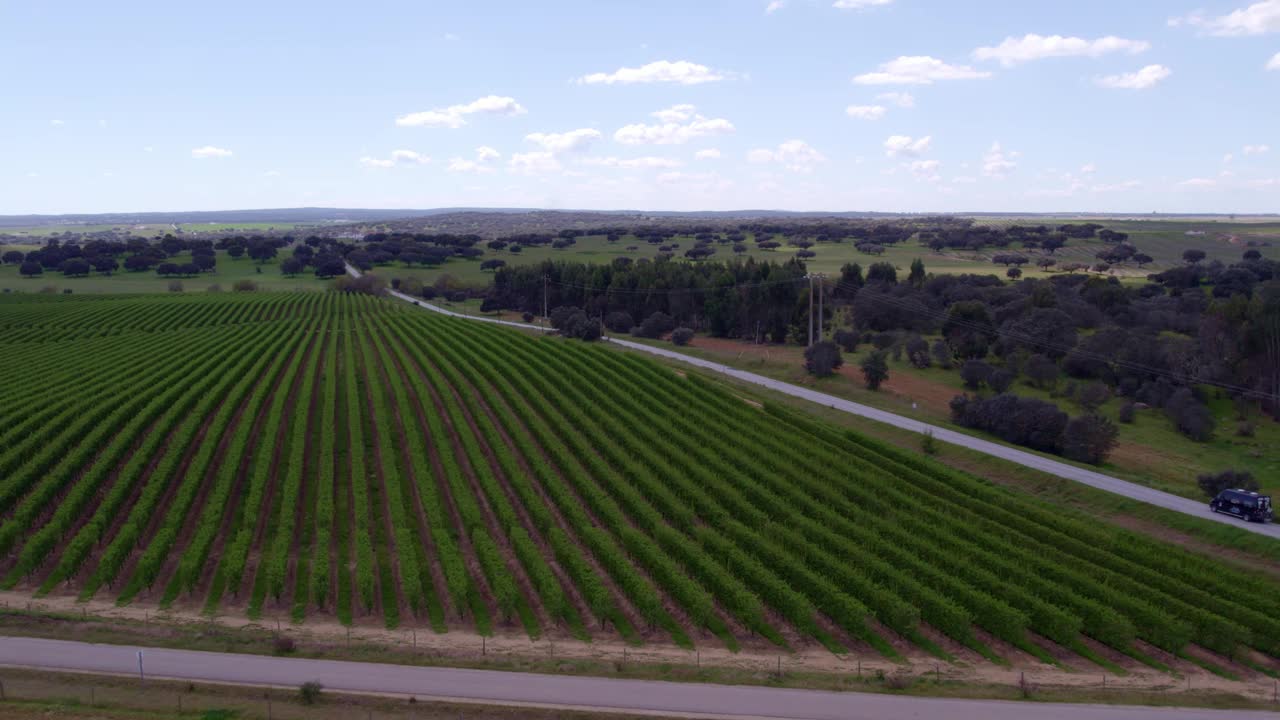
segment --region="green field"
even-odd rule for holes
[[[1116,268],[1112,274],[1125,280],[1140,281],[1149,274],[1182,264],[1181,253],[1188,248],[1203,249],[1210,260],[1216,259],[1228,264],[1240,260],[1248,238],[1271,243],[1269,247],[1257,247],[1264,257],[1280,260],[1280,222],[1245,223],[1173,221],[1098,221],[1111,229],[1130,233],[1130,242],[1156,260],[1140,269],[1134,265]],[[620,257],[635,259],[656,257],[658,246],[639,241],[631,235],[611,244],[603,235],[578,238],[575,245],[557,250],[548,246],[526,246],[521,253],[488,250],[477,260],[454,259],[437,268],[408,268],[396,263],[376,269],[384,277],[415,278],[429,285],[445,274],[466,285],[481,286],[491,283],[491,272],[481,271],[480,261],[497,257],[512,265],[534,264],[549,259],[603,264]],[[932,273],[983,273],[1004,276],[1006,267],[991,263],[994,254],[1022,251],[1017,242],[1008,248],[988,248],[978,252],[947,250],[938,254],[914,240],[887,247],[883,255],[873,256],[858,252],[852,243],[820,243],[811,248],[817,256],[806,261],[809,270],[835,275],[845,263],[856,262],[865,267],[874,262],[890,262],[904,275],[913,260],[920,257]],[[1096,262],[1095,254],[1109,245],[1099,240],[1073,240],[1054,254],[1059,264]],[[792,257],[798,249],[784,245],[774,250],[759,250],[748,235],[747,251],[741,255],[763,261],[782,262]],[[1041,251],[1024,251],[1034,261],[1022,268],[1023,277],[1047,277],[1058,273],[1042,271],[1033,264]],[[730,245],[715,244],[717,251],[711,258],[721,262],[735,257]],[[677,236],[677,258],[695,245],[693,236]],[[1080,220],[1033,218],[1019,221],[1023,224],[1061,224]],[[1009,220],[983,221],[1007,225]],[[1189,235],[1185,233],[1205,231],[1206,235]]]
[[[6,587],[147,606],[427,627],[694,646],[815,648],[899,658],[905,652],[995,659],[1023,652],[1053,664],[1140,662],[1163,668],[1174,654],[1227,674],[1249,674],[1280,656],[1280,582],[1040,502],[771,403],[759,406],[700,378],[613,349],[441,317],[395,301],[328,292],[114,297],[15,295],[0,297],[0,449],[0,577]]]
[[[1248,437],[1237,436],[1238,412],[1229,398],[1216,397],[1210,404],[1218,427],[1211,440],[1200,444],[1181,434],[1160,409],[1140,410],[1131,425],[1117,421],[1122,400],[1113,398],[1099,407],[1099,412],[1114,421],[1119,431],[1119,445],[1102,467],[1080,465],[1196,500],[1205,500],[1195,481],[1199,474],[1234,469],[1249,471],[1262,485],[1264,491],[1280,497],[1280,456],[1269,450],[1280,445],[1280,425],[1254,414],[1255,435]],[[875,348],[863,344],[856,353],[843,353],[844,367],[830,378],[816,379],[804,370],[802,348],[787,346],[761,346],[730,340],[699,337],[680,351],[818,390],[990,440],[991,436],[952,423],[949,406],[950,398],[967,392],[956,369],[945,370],[936,366],[924,369],[914,367],[905,359],[888,358],[891,378],[878,392],[866,389],[857,365]],[[1010,389],[1018,395],[1052,402],[1072,416],[1083,412],[1071,400],[1033,386],[1023,378]],[[651,344],[670,347],[670,342],[639,340]],[[1064,391],[1069,379],[1060,380],[1056,390]],[[460,303],[450,309],[467,311]],[[1059,461],[1070,462],[1056,456],[1047,456]]]
[[[0,265],[0,290],[19,293],[37,293],[52,287],[54,292],[109,294],[169,293],[170,278],[159,276],[155,271],[137,272],[119,271],[109,276],[93,273],[86,277],[69,278],[56,271],[45,271],[42,275],[31,278],[20,276],[17,265]],[[179,278],[184,292],[203,292],[216,285],[223,291],[230,291],[238,280],[252,280],[263,290],[323,289],[329,285],[328,281],[319,279],[309,272],[291,278],[282,275],[279,268],[281,257],[261,264],[246,257],[236,259],[219,250],[215,270],[195,277]],[[181,253],[167,261],[180,264],[191,260],[190,253]],[[20,251],[30,251],[30,247],[15,246]]]
[[[253,222],[199,222],[195,223],[149,223],[137,224],[85,223],[49,224],[29,226],[0,227],[0,235],[9,235],[27,238],[41,242],[51,237],[67,234],[92,234],[110,232],[148,237],[159,236],[167,233],[204,234],[234,234],[274,232],[302,232],[315,225],[291,223]]]

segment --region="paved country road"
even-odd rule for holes
[[[683,362],[789,395],[914,432],[932,432],[936,440],[968,448],[1018,464],[1126,497],[1185,514],[1234,526],[1249,532],[1280,539],[1280,524],[1247,523],[1209,510],[1208,503],[1192,500],[1014,448],[847,400],[831,395],[666,349],[617,338],[609,337],[608,342],[635,350]],[[404,293],[390,291],[391,295],[425,309],[455,317],[526,329],[544,329],[539,326],[461,314],[427,303]],[[348,272],[358,277],[360,273],[348,264]]]
[[[138,675],[140,651],[145,677],[296,688],[306,681],[318,681],[328,690],[410,695],[423,699],[443,699],[513,705],[536,705],[685,717],[773,718],[792,720],[902,720],[926,718],[957,720],[1090,720],[1220,719],[1277,718],[1279,713],[1262,712],[946,699],[886,695],[533,674],[497,671],[423,667],[104,645],[45,639],[0,637],[0,665],[54,670]]]

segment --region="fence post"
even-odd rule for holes
[[[0,680],[0,700],[6,700],[5,690],[4,687],[3,680]]]

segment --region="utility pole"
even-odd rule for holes
[[[544,273],[544,296],[542,324],[543,324],[545,330],[545,324],[548,318],[548,285],[549,279],[548,275]]]

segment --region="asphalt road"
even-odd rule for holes
[[[1247,523],[1209,510],[1208,503],[1192,500],[979,438],[816,391],[675,351],[609,336],[609,342],[635,350],[672,359],[706,369],[779,392],[910,431],[922,433],[930,430],[938,441],[961,446],[1060,477],[1146,503],[1189,515],[1234,526],[1249,532],[1280,539],[1280,524]],[[538,326],[456,313],[393,290],[393,296],[428,310],[452,316],[525,329],[545,329]],[[358,277],[358,271],[348,265],[348,271]]]
[[[296,688],[306,681],[318,681],[328,690],[410,695],[423,699],[448,699],[499,704],[556,706],[590,710],[639,713],[681,717],[778,718],[792,720],[916,720],[923,717],[958,720],[1152,720],[1159,718],[1213,719],[1276,718],[1280,713],[967,700],[799,690],[763,687],[711,685],[380,664],[103,645],[44,639],[0,637],[0,665],[53,670],[138,675],[140,659],[145,677]]]

